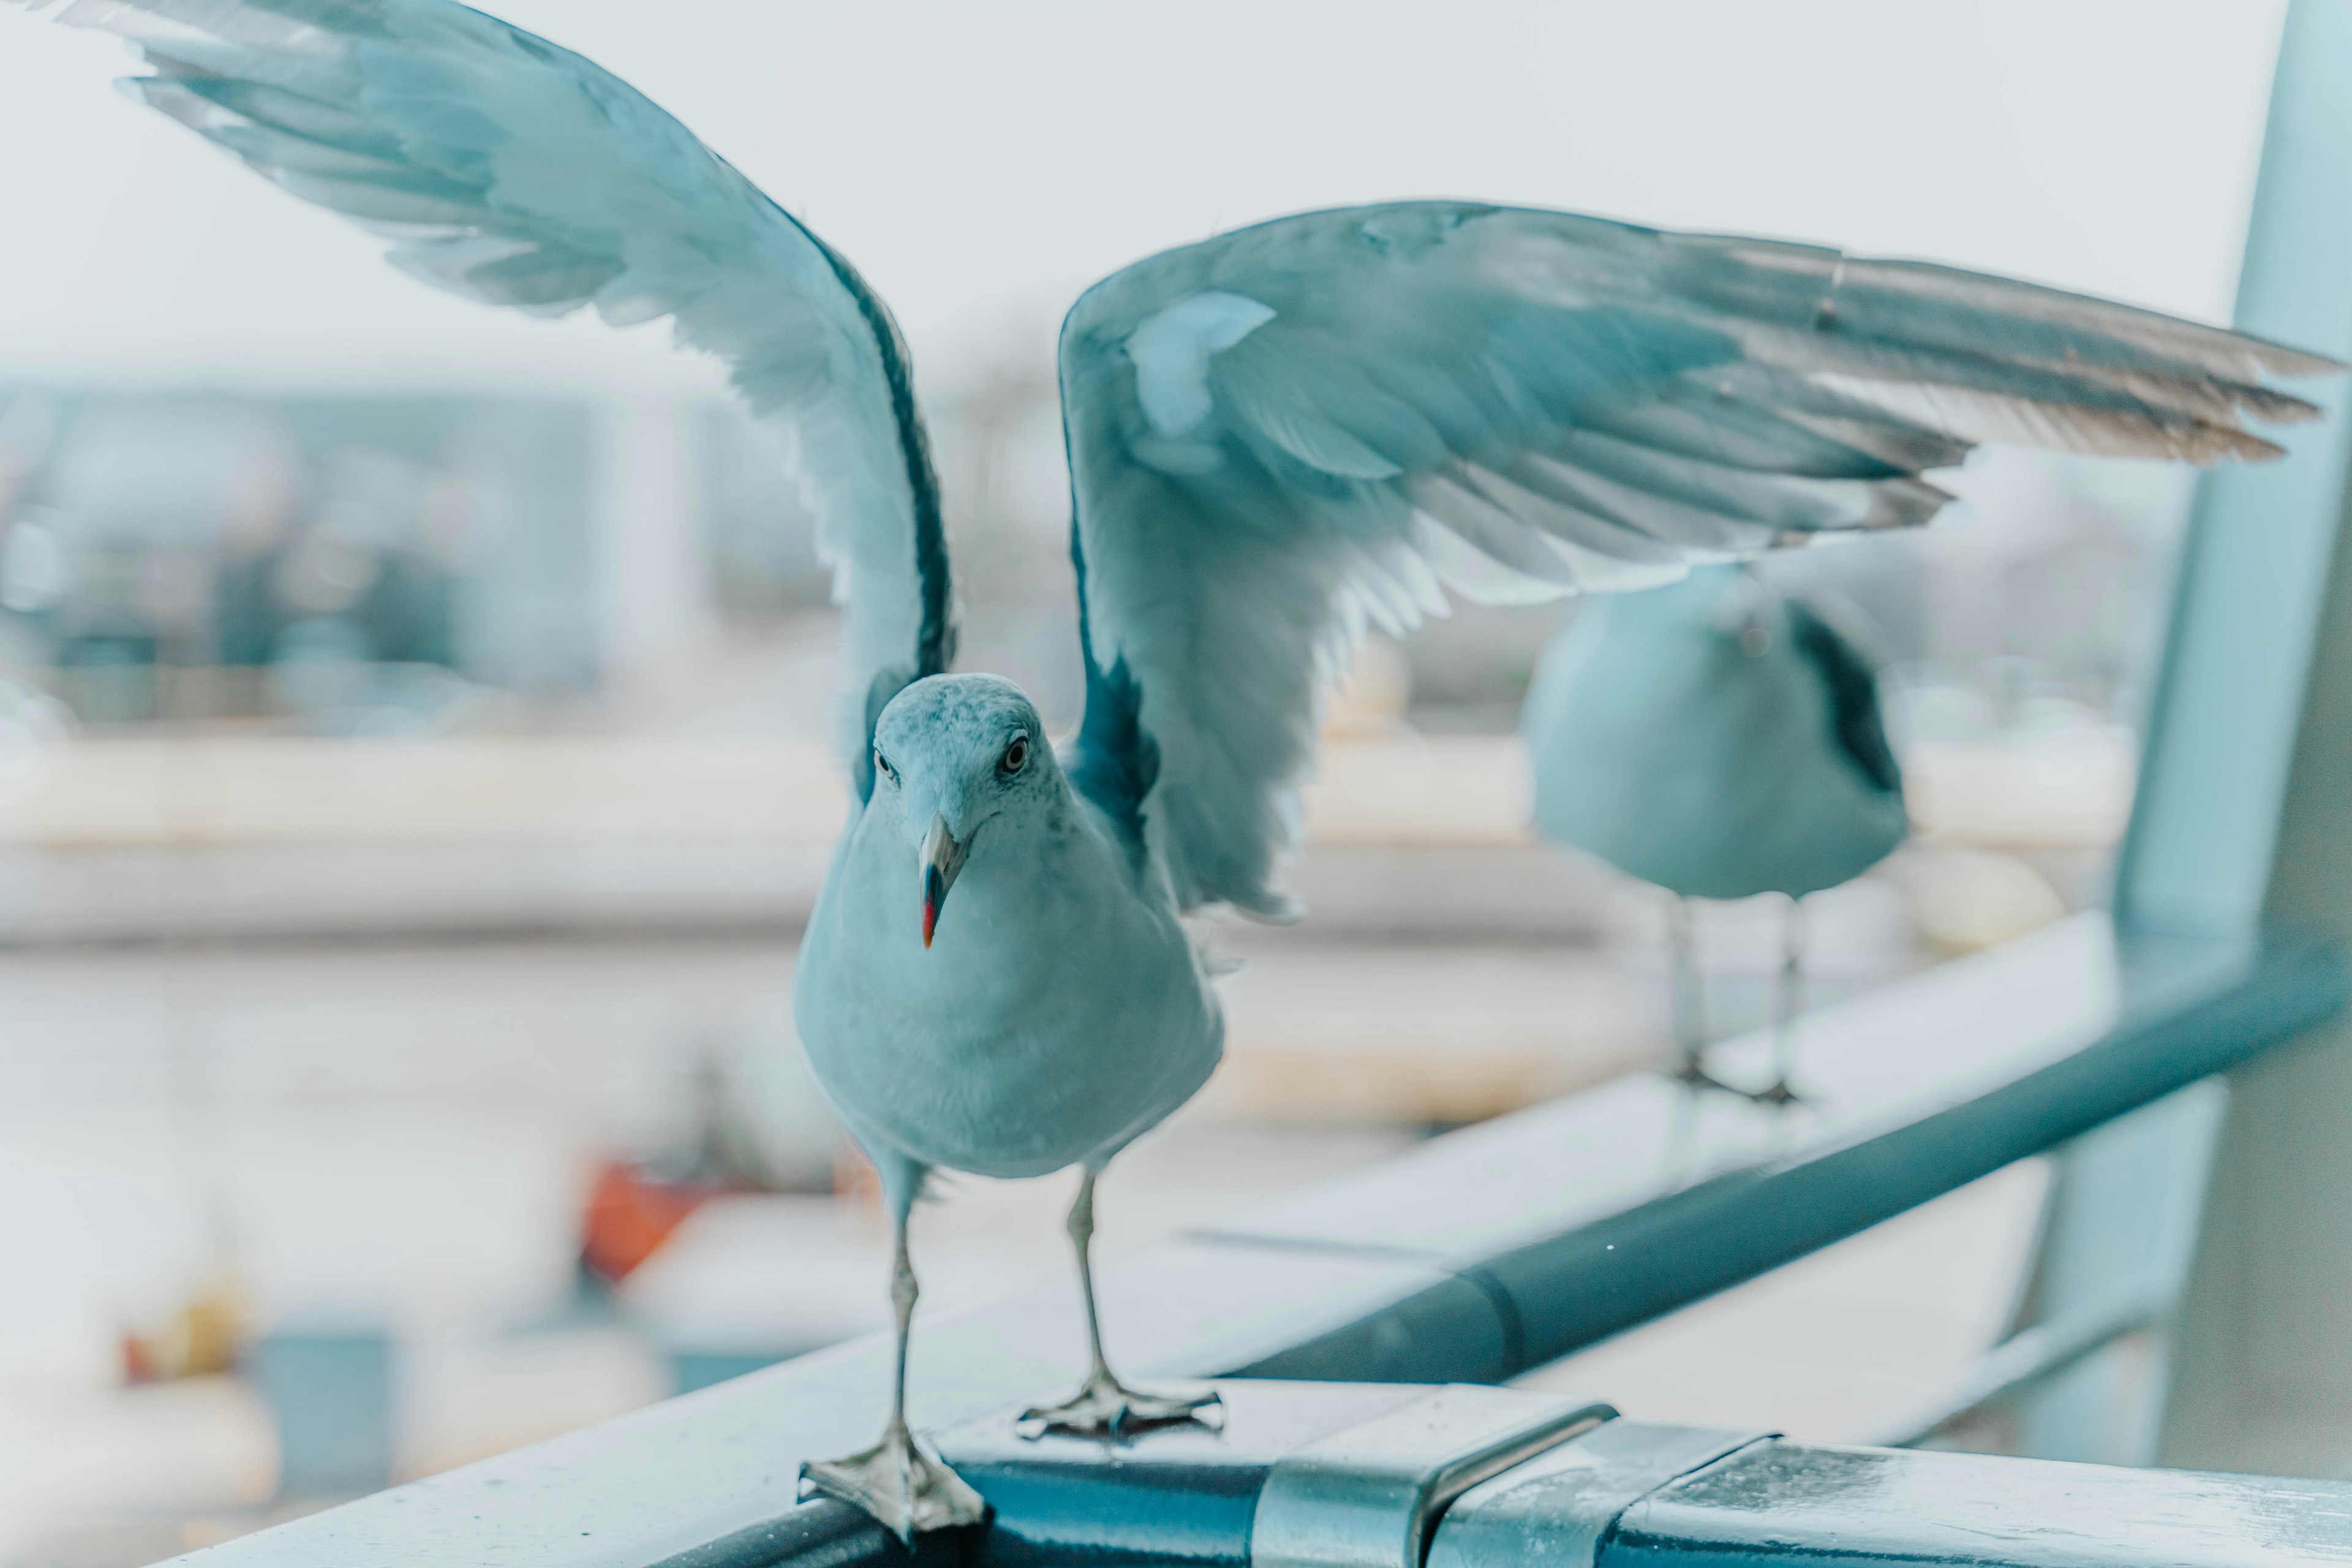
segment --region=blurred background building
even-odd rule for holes
[[[135,1564],[352,1491],[451,1466],[876,1326],[887,1237],[868,1182],[799,1067],[789,1005],[793,949],[847,801],[832,763],[834,618],[804,500],[770,441],[654,335],[504,321],[382,268],[370,245],[104,92],[110,47],[0,14],[0,209],[21,241],[0,250],[0,1564]],[[639,82],[857,260],[905,318],[931,409],[967,618],[963,664],[1019,679],[1057,726],[1079,705],[1052,342],[1060,307],[1091,279],[1143,252],[1280,210],[1393,195],[1454,193],[1938,257],[2216,318],[2229,300],[2280,6],[2152,5],[2121,38],[2111,6],[2006,3],[1914,18],[1854,0],[1657,12],[1586,5],[1361,12],[1344,38],[1314,6],[965,9],[529,2],[495,6]],[[1216,924],[1205,940],[1248,961],[1228,984],[1232,1057],[1207,1095],[1121,1164],[1105,1186],[1106,1246],[1129,1248],[1424,1136],[1653,1064],[1667,1046],[1655,896],[1531,839],[1516,710],[1564,606],[1459,615],[1402,646],[1372,644],[1335,713],[1297,880],[1313,917],[1287,931]],[[2185,486],[2148,468],[2007,454],[1958,476],[1968,506],[1933,531],[1773,562],[1775,580],[1846,600],[1892,659],[1885,689],[1919,836],[1813,912],[1821,999],[2017,934],[2104,896]],[[2029,1165],[1581,1357],[1573,1375],[1640,1415],[1849,1437],[1882,1427],[1990,1341],[2011,1300],[2040,1189]],[[969,1299],[1062,1267],[1058,1184],[964,1183],[920,1216],[927,1305]],[[1773,910],[1707,911],[1717,1028],[1759,1022],[1778,950]],[[892,59],[890,103],[839,61]]]

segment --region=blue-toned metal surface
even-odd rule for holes
[[[1562,1440],[1462,1494],[1443,1515],[1426,1552],[1426,1568],[1729,1568],[1732,1563],[1968,1563],[1981,1568],[2126,1568],[2352,1562],[2352,1485],[1794,1444],[1755,1434],[1609,1421]],[[1412,1386],[1222,1381],[1228,1426],[1151,1434],[1126,1443],[1016,1436],[1010,1409],[942,1435],[941,1447],[990,1500],[994,1520],[986,1530],[925,1539],[917,1552],[919,1568],[1251,1568],[1262,1489],[1279,1467],[1354,1433],[1382,1429],[1447,1391]],[[656,1568],[847,1568],[908,1561],[902,1550],[850,1510],[828,1502],[659,1563]],[[1406,1436],[1392,1457],[1441,1467],[1457,1435],[1440,1421],[1419,1447]],[[1549,1408],[1542,1396],[1493,1390],[1494,1399]]]
[[[1617,1419],[1562,1443],[1465,1493],[1444,1516],[1428,1550],[1426,1568],[1724,1568],[1768,1560],[1776,1564],[1965,1563],[1976,1568],[2126,1568],[2352,1562],[2352,1485],[1794,1444],[1757,1434],[1651,1426]],[[1436,1391],[1412,1386],[1221,1383],[1233,1424],[1223,1435],[1197,1429],[1155,1435],[1124,1445],[1064,1438],[1030,1443],[1014,1436],[1009,1411],[944,1436],[944,1447],[989,1498],[996,1518],[986,1531],[922,1541],[917,1562],[929,1568],[1246,1568],[1252,1561],[1251,1519],[1265,1479],[1285,1458],[1407,1408]],[[660,1563],[657,1568],[846,1568],[908,1559],[896,1544],[851,1510],[829,1502]]]
[[[1428,1553],[1427,1568],[1519,1568],[1537,1562],[1548,1568],[1591,1568],[1601,1544],[1624,1510],[1675,1479],[1701,1468],[1769,1435],[1645,1425],[1620,1419],[1500,1475],[1462,1497],[1446,1514]]]
[[[1462,1494],[1442,1516],[1425,1554],[1426,1568],[1729,1568],[1732,1563],[1967,1563],[1981,1568],[2140,1568],[2148,1563],[2242,1567],[2352,1561],[2352,1485],[1792,1444],[1759,1433],[1661,1426],[1612,1419],[1559,1442]],[[1377,1429],[1446,1391],[1414,1386],[1224,1382],[1225,1430],[1178,1429],[1120,1443],[1069,1438],[1020,1439],[1008,1409],[941,1436],[942,1448],[989,1499],[994,1517],[987,1529],[924,1538],[914,1558],[917,1568],[1251,1568],[1262,1488],[1279,1467],[1354,1432]],[[828,1501],[656,1564],[660,1568],[853,1568],[909,1562],[903,1549],[852,1510]],[[1437,1468],[1454,1444],[1440,1422],[1419,1449],[1408,1438],[1394,1456]],[[1492,1390],[1494,1398],[1545,1407],[1542,1396]]]
[[[992,1527],[968,1544],[970,1568],[1026,1568],[1080,1561],[1099,1568],[1178,1563],[1240,1568],[1278,1561],[1354,1562],[1319,1550],[1332,1537],[1316,1515],[1338,1512],[1370,1527],[1338,1532],[1390,1568],[1419,1562],[1425,1528],[1459,1492],[1531,1454],[1569,1440],[1614,1413],[1548,1394],[1491,1387],[1219,1380],[1223,1424],[1148,1432],[1120,1444],[1069,1436],[1022,1437],[1008,1408],[940,1436],[940,1450],[992,1504]],[[1339,1487],[1313,1484],[1338,1475]]]
[[[1752,1447],[1663,1488],[1624,1510],[1599,1553],[1598,1568],[1722,1568],[1769,1562],[1777,1568],[1863,1568],[1876,1563],[2013,1568],[2254,1568],[2352,1562],[2352,1484],[2104,1467],[1979,1456],[1819,1447],[1777,1442]]]
[[[1612,1407],[1521,1390],[1457,1384],[1434,1390],[1394,1410],[1309,1444],[1280,1460],[1265,1479],[1252,1520],[1250,1557],[1254,1568],[1421,1568],[1433,1525],[1462,1492],[1615,1416]]]
[[[1289,1384],[1221,1380],[1223,1423],[1218,1431],[1194,1426],[1146,1435],[1123,1445],[1064,1436],[1027,1440],[1016,1433],[1010,1407],[940,1436],[940,1451],[988,1500],[995,1513],[992,1528],[973,1544],[972,1568],[1024,1568],[1082,1561],[1099,1568],[1181,1563],[1202,1568],[1244,1568],[1249,1560],[1253,1522],[1261,1489],[1276,1465],[1324,1438],[1395,1412],[1430,1392],[1411,1384],[1326,1383]]]

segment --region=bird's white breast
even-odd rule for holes
[[[795,984],[796,1012],[810,1059],[825,1089],[850,1118],[920,1163],[993,1175],[1033,1175],[1110,1154],[1191,1097],[1213,1070],[1222,1048],[1222,1017],[1193,952],[1166,898],[1139,893],[1114,847],[1067,796],[1055,812],[1023,822],[991,821],[976,831],[928,952],[920,943],[917,859],[897,826],[872,807],[850,829],[804,942]]]

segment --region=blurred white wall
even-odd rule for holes
[[[701,531],[692,406],[675,399],[658,402],[616,399],[604,410],[599,431],[600,515],[597,520],[597,616],[601,673],[607,679],[645,677],[705,651],[718,630],[718,611]]]

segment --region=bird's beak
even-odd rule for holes
[[[959,873],[966,854],[966,845],[958,841],[947,826],[943,816],[936,815],[923,839],[919,857],[922,885],[922,941],[927,951],[930,947],[940,908]]]

